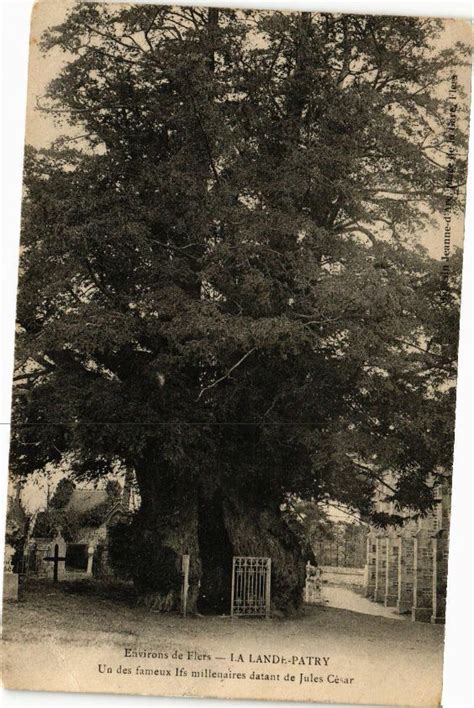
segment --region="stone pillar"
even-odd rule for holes
[[[49,562],[43,559],[49,556],[50,541],[46,539],[42,539],[38,538],[36,542],[36,547],[35,551],[36,557],[36,570],[39,577],[48,577],[48,568]]]
[[[430,622],[442,624],[445,622],[447,581],[448,561],[448,535],[446,531],[442,529],[436,533],[432,539],[432,548],[433,568],[432,579],[433,609]]]
[[[398,598],[398,574],[399,566],[400,544],[400,538],[392,534],[387,538],[386,549],[386,577],[384,601],[384,605],[388,607],[396,606]]]
[[[398,566],[397,601],[396,606],[398,614],[410,613],[413,605],[414,567],[414,540],[413,536],[402,532],[399,537],[400,547],[399,545]]]
[[[430,621],[433,613],[433,576],[432,533],[421,528],[415,535],[414,540],[414,584],[412,614],[412,621]]]
[[[451,497],[451,485],[447,477],[440,486],[439,493],[438,518],[437,531],[432,540],[433,542],[433,613],[431,618],[431,622],[436,623],[444,623],[445,619],[449,545],[450,527]]]
[[[385,597],[386,577],[386,557],[387,537],[383,535],[378,535],[376,538],[375,584],[373,598],[375,602],[384,602]]]
[[[366,545],[367,550],[366,553],[365,582],[365,596],[372,599],[374,596],[375,584],[376,552],[376,538],[375,533],[371,531],[367,536]]]
[[[54,550],[54,544],[57,543],[58,545],[59,556],[64,559],[58,562],[58,580],[64,580],[66,571],[65,570],[65,561],[67,546],[66,542],[62,535],[58,535],[53,542],[53,552]]]
[[[442,486],[441,493],[441,519],[440,526],[446,533],[446,542],[450,541],[449,540],[450,516],[451,514],[451,488],[447,479]]]

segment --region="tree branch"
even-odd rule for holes
[[[238,367],[255,351],[256,351],[256,347],[254,347],[246,353],[241,359],[228,370],[226,374],[216,380],[211,384],[203,388],[195,402],[199,401],[204,393],[217,385],[221,382],[229,377],[234,370]]]
[[[395,494],[397,490],[390,485],[379,475],[370,468],[366,466],[356,462],[346,453],[345,456],[356,468],[360,470],[367,475],[378,481],[382,484],[393,493]]]

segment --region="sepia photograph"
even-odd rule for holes
[[[138,3],[40,0],[32,9],[13,381],[3,586],[2,669],[4,686],[13,689],[411,706],[441,706],[449,552],[470,95],[472,34],[470,22],[460,19]]]

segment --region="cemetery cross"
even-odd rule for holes
[[[65,557],[59,557],[59,548],[58,544],[55,544],[54,551],[54,556],[48,556],[43,559],[46,561],[50,561],[54,562],[53,581],[56,582],[58,581],[58,566],[60,561],[66,561]]]

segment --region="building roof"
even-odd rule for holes
[[[70,498],[65,508],[65,510],[73,513],[82,514],[95,508],[109,499],[108,495],[106,490],[91,489],[75,489],[72,493]]]

